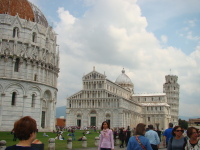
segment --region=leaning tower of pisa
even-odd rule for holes
[[[173,123],[174,125],[178,125],[179,106],[179,93],[180,85],[178,83],[178,76],[174,75],[166,75],[165,78],[165,83],[163,85],[163,92],[166,93],[167,99],[167,103],[170,105],[170,109],[171,117],[169,121]]]

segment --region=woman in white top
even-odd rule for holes
[[[187,142],[187,145],[185,146],[185,150],[200,150],[200,139],[198,138],[199,134],[198,133],[198,129],[194,127],[189,127],[187,130],[187,135],[189,138]]]

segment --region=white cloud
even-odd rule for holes
[[[168,39],[166,35],[162,35],[161,37],[161,41],[164,43],[167,43]]]
[[[190,27],[192,27],[196,26],[196,20],[188,20],[188,23]]]
[[[101,73],[105,73],[108,79],[114,81],[121,73],[122,68],[124,67],[127,75],[131,78],[135,86],[135,93],[148,92],[162,92],[162,86],[165,81],[165,77],[172,68],[173,74],[178,75],[181,88],[180,95],[181,110],[180,111],[181,115],[186,115],[186,114],[183,110],[187,109],[188,100],[190,100],[191,107],[195,107],[199,106],[200,88],[199,90],[200,62],[200,52],[199,47],[189,56],[185,55],[181,50],[174,47],[161,48],[160,41],[153,35],[155,34],[146,31],[148,24],[145,17],[141,16],[141,10],[135,2],[131,0],[97,0],[92,2],[92,7],[86,11],[82,18],[76,18],[63,8],[59,8],[58,13],[61,22],[57,22],[55,30],[59,34],[58,39],[58,43],[60,47],[61,62],[60,66],[61,70],[59,77],[59,82],[58,86],[59,90],[58,95],[58,105],[65,105],[65,98],[82,89],[82,78],[83,74],[92,71],[93,66],[96,66],[96,70]],[[194,108],[192,112],[187,111],[187,115],[191,115],[198,113]],[[163,35],[161,38],[161,42],[167,42],[167,37]]]
[[[150,28],[154,30],[154,31],[158,29],[162,29],[163,26],[167,26],[169,22],[166,21],[168,21],[178,17],[182,17],[185,15],[187,15],[195,13],[199,13],[199,9],[200,1],[198,0],[192,0],[188,1],[176,0],[175,1],[171,0],[161,0],[163,1],[155,0],[137,0],[137,3],[146,10],[148,10],[144,15],[148,16],[148,21],[150,21]]]
[[[186,38],[190,40],[199,41],[200,39],[200,37],[198,36],[193,36],[193,34],[190,30],[190,32],[188,32]]]

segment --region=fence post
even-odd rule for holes
[[[83,135],[82,142],[82,147],[87,147],[87,138],[84,136]]]
[[[68,138],[67,141],[67,147],[68,149],[72,149],[72,138]]]
[[[120,143],[119,136],[116,136],[116,145],[120,145]]]
[[[0,143],[0,150],[5,150],[6,148],[6,141],[5,140],[1,140]]]
[[[49,142],[48,146],[48,150],[55,150],[55,139],[54,138],[50,138],[48,142]]]
[[[99,144],[99,140],[100,138],[99,137],[95,137],[95,146],[97,146],[98,148]]]

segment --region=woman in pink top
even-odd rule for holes
[[[104,121],[102,124],[101,128],[102,130],[100,136],[100,141],[99,145],[98,150],[114,150],[114,143],[113,134],[112,130],[111,130],[108,122]]]

